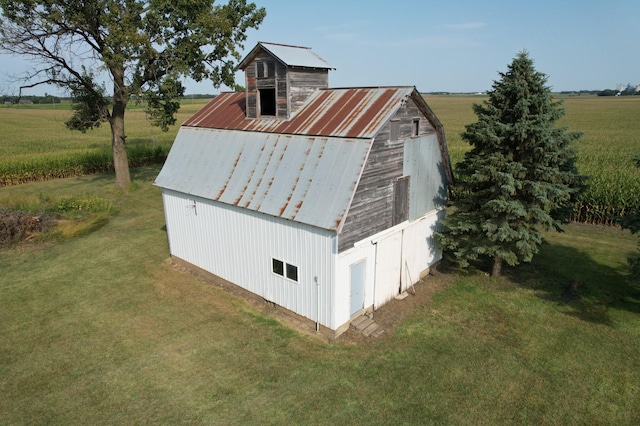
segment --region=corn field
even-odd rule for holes
[[[563,98],[566,116],[560,124],[584,135],[574,144],[579,153],[578,168],[581,174],[589,176],[589,188],[575,207],[572,220],[585,223],[612,224],[627,212],[640,210],[640,171],[635,165],[631,157],[640,154],[640,96],[616,97],[577,96]],[[108,125],[83,134],[67,130],[64,124],[71,112],[62,104],[57,109],[0,107],[0,187],[36,181],[111,171],[113,167]],[[143,111],[134,109],[126,115],[128,154],[131,167],[163,162],[177,133],[178,124],[166,132],[162,132],[148,123]],[[454,172],[456,163],[462,160],[469,147],[460,137],[465,125],[473,123],[476,119],[471,107],[473,103],[481,103],[484,98],[480,96],[425,96],[427,101],[444,125]],[[179,124],[203,106],[206,100],[184,102],[178,117]]]
[[[0,162],[0,187],[45,180],[113,171],[113,156],[110,150],[101,149],[88,152],[46,155],[20,160],[9,160]],[[169,152],[170,144],[159,146],[132,146],[128,151],[129,167],[138,167],[146,165],[162,163]]]
[[[640,211],[640,171],[633,161],[633,155],[640,155],[640,96],[606,98],[593,96],[562,97],[566,114],[560,125],[584,134],[573,146],[578,150],[578,169],[580,173],[589,176],[589,188],[574,208],[571,220],[579,222],[611,225],[630,211]],[[469,145],[461,139],[460,134],[465,130],[465,126],[478,120],[472,110],[472,103],[481,103],[485,98],[478,96],[424,96],[445,127],[449,150],[455,174],[455,164],[463,160],[465,152],[469,149]]]

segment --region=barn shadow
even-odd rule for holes
[[[435,234],[443,229],[439,221],[445,218],[445,211],[438,213],[438,221],[433,224],[430,228],[430,231],[428,239],[432,239],[432,241],[428,241],[429,253],[429,257],[434,257],[439,249],[439,245],[436,240]],[[448,185],[440,184],[434,194],[432,201],[432,206],[435,208],[445,208],[447,205]],[[438,171],[440,178],[440,182],[447,182],[445,170],[443,162],[438,162],[437,165]],[[440,262],[440,267],[443,268],[442,264],[445,260],[443,257],[443,261]]]
[[[609,309],[623,310],[640,315],[640,283],[632,281],[629,276],[607,265],[603,265],[586,253],[573,247],[559,244],[545,243],[538,254],[531,263],[505,269],[504,274],[520,286],[534,290],[540,298],[568,307],[567,314],[574,316],[586,321],[607,325],[613,325]]]

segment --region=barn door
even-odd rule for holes
[[[402,266],[402,232],[397,232],[387,236],[376,243],[375,285],[374,292],[374,307],[376,308],[384,304],[398,295],[400,291]]]
[[[365,277],[366,267],[366,259],[350,266],[351,295],[350,315],[353,316],[364,308]]]

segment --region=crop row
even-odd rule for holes
[[[592,170],[588,181],[589,187],[575,206],[571,220],[578,222],[611,225],[616,223],[618,219],[631,213],[640,211],[640,172],[618,173],[605,175],[597,170]]]
[[[630,212],[640,210],[640,170],[633,170],[633,166],[629,166],[631,170],[613,170],[602,168],[583,166],[581,172],[589,176],[589,187],[574,207],[571,220],[584,223],[614,224],[619,217],[623,217]],[[110,150],[103,149],[91,151],[41,156],[19,160],[15,159],[0,162],[0,187],[38,181],[112,171],[113,167],[113,158]],[[169,149],[169,145],[159,145],[153,146],[135,145],[128,148],[129,165],[133,167],[162,163],[166,159]]]
[[[60,154],[55,154],[19,159],[12,159],[0,162],[0,187],[39,181],[113,171],[113,156],[109,149],[98,150]],[[155,146],[133,146],[128,149],[128,158],[130,167],[138,167],[151,164],[161,163],[165,160],[170,147],[166,145],[157,145]]]

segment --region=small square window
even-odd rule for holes
[[[297,282],[298,280],[298,270],[297,266],[296,266],[288,264],[286,266],[286,277],[290,279]]]
[[[272,269],[273,273],[283,276],[284,276],[284,262],[281,261],[276,259],[272,259]]]
[[[275,74],[275,61],[256,61],[257,73],[257,78],[264,78],[273,77]]]

